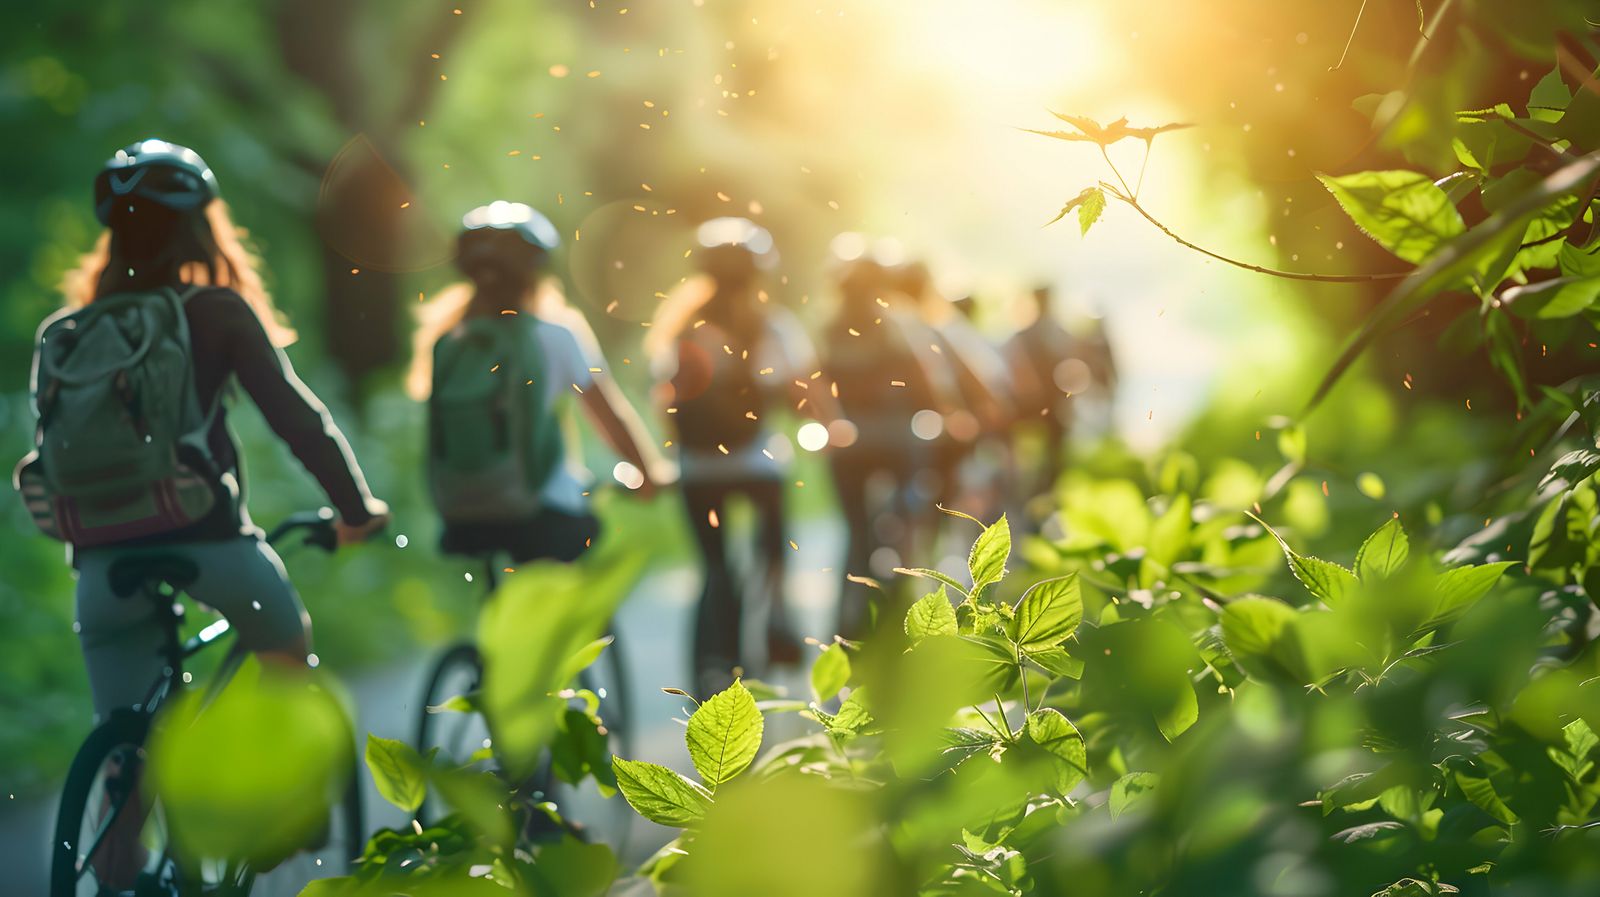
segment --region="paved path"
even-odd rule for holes
[[[630,682],[636,757],[694,774],[683,745],[684,700],[660,692],[662,686],[689,686],[688,650],[691,616],[700,581],[698,572],[688,566],[653,570],[637,586],[616,620],[617,646],[625,652]],[[0,798],[0,894],[44,895],[48,887],[48,842],[55,812],[53,799],[17,800]],[[789,580],[789,597],[803,634],[821,638],[829,637],[837,586],[838,573],[824,570],[837,564],[842,548],[843,533],[829,522],[800,525]],[[418,701],[433,653],[421,652],[391,666],[366,672],[348,684],[358,707],[358,730],[410,741]],[[613,846],[622,846],[625,864],[636,865],[667,841],[674,833],[639,819],[616,798],[604,801],[591,788],[570,798],[566,812]],[[377,796],[368,777],[364,776],[368,827],[405,825],[405,816]],[[785,677],[796,696],[805,696],[804,676],[797,672]]]

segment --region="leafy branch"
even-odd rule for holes
[[[1161,232],[1187,248],[1213,259],[1253,272],[1290,280],[1335,283],[1377,282],[1404,278],[1411,272],[1391,272],[1371,274],[1329,274],[1286,271],[1255,264],[1227,256],[1201,246],[1185,238],[1156,218],[1139,201],[1139,193],[1154,139],[1157,135],[1193,126],[1185,123],[1172,123],[1142,128],[1129,126],[1126,116],[1104,126],[1084,116],[1052,113],[1056,117],[1072,126],[1074,131],[1023,129],[1029,132],[1069,142],[1095,143],[1116,180],[1116,185],[1101,180],[1097,186],[1086,188],[1067,202],[1056,216],[1046,226],[1056,223],[1073,211],[1077,211],[1081,234],[1085,235],[1103,213],[1107,195],[1128,205]],[[1108,153],[1108,146],[1126,139],[1136,139],[1144,142],[1145,149],[1134,187],[1130,185]]]

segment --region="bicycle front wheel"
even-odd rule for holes
[[[163,875],[168,855],[168,834],[162,815],[140,786],[150,719],[147,714],[121,709],[90,733],[72,762],[59,805],[52,851],[50,897],[95,897],[99,894],[133,889],[139,878]]]

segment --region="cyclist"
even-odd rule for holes
[[[543,558],[568,562],[582,555],[601,531],[598,518],[591,512],[582,471],[572,463],[580,455],[567,450],[561,403],[574,396],[605,441],[634,468],[632,487],[647,497],[654,492],[663,467],[639,418],[605,370],[603,354],[581,314],[566,304],[550,268],[551,255],[561,242],[552,222],[525,204],[498,201],[467,213],[459,239],[457,265],[468,281],[446,288],[422,308],[407,387],[414,399],[429,401],[430,487],[444,523],[440,544],[443,553],[481,556],[504,552],[519,564]]]
[[[826,330],[827,355],[824,367],[836,387],[844,414],[858,426],[855,440],[831,452],[833,476],[848,531],[845,573],[884,576],[904,559],[915,556],[914,524],[923,509],[933,503],[931,441],[943,427],[937,423],[953,407],[946,369],[934,351],[934,333],[920,321],[910,299],[895,287],[888,262],[899,263],[887,247],[870,254],[860,234],[847,233],[834,238],[835,280],[841,302]],[[868,591],[863,585],[848,580],[841,590],[839,633],[852,638],[862,636],[868,625]]]
[[[1007,365],[1003,357],[935,285],[927,263],[912,261],[894,272],[900,291],[915,303],[923,321],[931,330],[935,345],[960,402],[944,419],[944,434],[933,445],[938,501],[948,507],[963,503],[963,490],[976,479],[974,467],[997,465],[992,436],[1008,429],[1014,412]],[[924,524],[935,542],[945,516],[934,505],[923,509]]]
[[[766,661],[772,665],[798,664],[802,647],[787,609],[785,582],[789,544],[785,534],[784,482],[791,450],[772,425],[786,405],[842,432],[837,403],[825,383],[811,377],[818,369],[815,351],[801,324],[764,290],[764,279],[778,261],[770,233],[745,218],[718,218],[703,223],[697,230],[699,275],[686,281],[661,305],[646,345],[658,383],[658,395],[675,427],[685,507],[702,557],[705,580],[696,615],[693,654],[696,685],[710,694],[726,684],[731,669],[741,664],[740,633],[745,598],[732,571],[723,526],[731,500],[741,497],[753,506],[758,520],[753,555],[762,570],[759,598],[766,606]]]
[[[1043,428],[1044,446],[1039,478],[1031,494],[1039,494],[1051,490],[1061,473],[1078,403],[1086,393],[1104,409],[1105,427],[1110,428],[1110,411],[1117,381],[1115,362],[1106,335],[1098,319],[1090,319],[1081,335],[1073,333],[1059,322],[1049,285],[1041,284],[1030,293],[1034,319],[1009,339],[1003,349],[1011,367],[1017,398],[1016,427],[1029,427],[1034,420]]]
[[[359,542],[386,524],[388,507],[372,496],[347,443],[322,404],[295,375],[283,351],[296,337],[263,287],[258,265],[220,197],[214,173],[194,150],[152,138],[127,146],[107,162],[94,184],[95,213],[106,231],[63,282],[65,308],[42,324],[34,367],[34,397],[39,419],[37,447],[18,467],[15,482],[44,532],[70,543],[76,581],[76,620],[97,718],[140,702],[161,671],[164,624],[159,608],[114,594],[108,575],[114,561],[138,555],[177,559],[196,574],[185,591],[227,618],[238,635],[238,646],[267,660],[302,667],[308,664],[310,621],[279,560],[248,518],[239,452],[226,425],[228,399],[237,383],[324,490],[338,513],[339,542]],[[135,822],[111,832],[96,866],[112,887],[130,888],[143,860]]]

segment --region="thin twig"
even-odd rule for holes
[[[1328,70],[1331,72],[1339,70],[1343,65],[1347,57],[1367,6],[1367,0],[1362,0],[1362,2],[1338,62]]]
[[[1133,193],[1133,197],[1137,199],[1142,188],[1142,182],[1147,168],[1147,164],[1153,147],[1153,139],[1146,139],[1146,149],[1143,157]]]
[[[1016,662],[1023,693],[1023,706],[1025,710],[1030,707],[1032,703],[1030,697],[1025,665],[1023,661],[1022,646],[1018,644],[1016,654]]]
[[[1137,193],[1128,187],[1126,181],[1110,158],[1105,144],[1097,144],[1105,161],[1121,185],[1125,194],[1131,195]]]
[[[1323,274],[1285,271],[1252,264],[1225,256],[1202,247],[1184,238],[1155,218],[1133,197],[1125,193],[1120,193],[1107,184],[1108,191],[1111,195],[1129,205],[1160,231],[1187,248],[1214,259],[1253,272],[1291,280],[1333,283],[1357,283],[1396,280],[1405,278],[1410,272],[1393,272],[1373,274]]]

